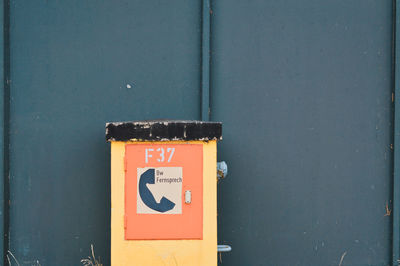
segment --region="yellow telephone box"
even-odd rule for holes
[[[113,266],[186,265],[217,265],[217,180],[216,176],[217,160],[216,154],[217,148],[216,142],[222,138],[222,124],[218,122],[157,120],[153,121],[121,122],[106,123],[106,139],[111,142],[111,262]]]

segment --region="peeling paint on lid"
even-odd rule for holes
[[[143,121],[119,122],[111,122],[106,124],[106,141],[161,141],[184,140],[199,140],[203,141],[216,140],[222,140],[222,123],[220,122],[197,121],[193,120],[145,120]]]

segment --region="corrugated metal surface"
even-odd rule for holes
[[[109,264],[109,231],[110,187],[109,148],[104,139],[104,125],[106,121],[138,120],[160,118],[185,119],[207,119],[210,98],[212,120],[224,122],[224,139],[219,148],[219,157],[229,163],[229,177],[219,184],[219,244],[232,244],[233,252],[222,255],[222,265],[339,265],[342,257],[342,265],[389,265],[391,261],[392,216],[386,213],[392,206],[392,142],[393,136],[391,92],[392,1],[363,0],[343,1],[292,0],[276,1],[213,1],[211,15],[211,92],[208,96],[207,44],[209,40],[207,16],[208,1],[80,1],[10,0],[11,91],[10,98],[10,249],[22,265],[79,265],[80,259],[90,255],[90,243],[105,265]]]
[[[200,119],[200,52],[201,4],[187,1],[48,1],[12,0],[11,5],[11,125],[11,166],[10,249],[22,265],[33,265],[38,260],[41,265],[80,265],[80,259],[90,255],[90,243],[94,244],[95,253],[109,266],[110,230],[110,182],[109,145],[105,143],[104,126],[107,121],[137,120],[169,117],[179,119]]]
[[[212,120],[224,122],[224,139],[219,148],[219,158],[228,161],[230,175],[219,187],[219,238],[221,243],[231,244],[234,251],[222,256],[222,265],[305,265],[339,265],[344,254],[342,265],[391,265],[391,216],[386,216],[386,203],[391,210],[392,186],[392,151],[390,147],[393,135],[391,92],[392,1],[288,1],[233,1],[219,0],[213,2],[212,29],[212,68],[211,97]]]

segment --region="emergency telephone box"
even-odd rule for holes
[[[216,143],[222,137],[222,124],[218,122],[157,120],[153,121],[121,122],[106,123],[106,139],[111,142],[111,264],[115,266],[130,265],[217,265],[217,183],[216,170],[217,164]]]

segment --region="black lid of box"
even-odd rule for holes
[[[222,140],[222,123],[220,122],[197,121],[187,120],[150,120],[146,121],[118,122],[111,122],[106,124],[106,141],[129,141],[133,140],[140,141],[154,141],[191,140],[199,140],[203,141],[216,140]]]

